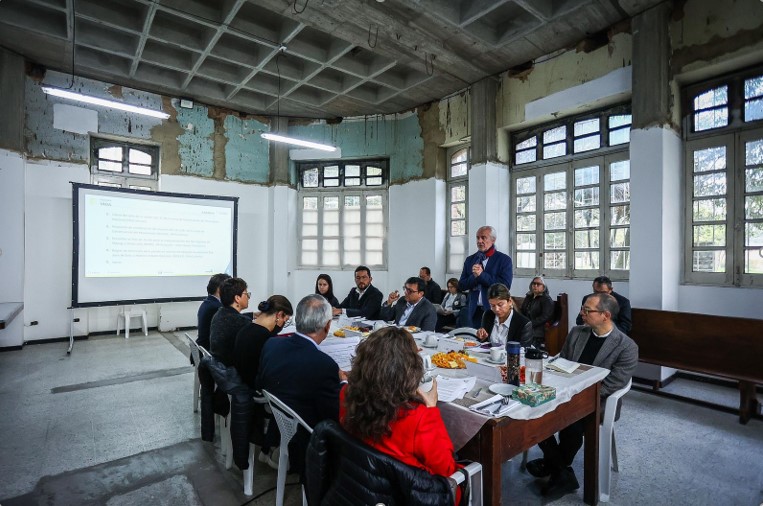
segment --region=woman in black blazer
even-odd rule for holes
[[[533,343],[532,325],[530,320],[513,310],[513,304],[509,290],[505,285],[497,283],[490,286],[487,292],[490,309],[483,314],[481,327],[477,332],[477,338],[481,341],[489,340],[493,345],[505,345],[510,341],[518,341],[522,347],[530,347]]]

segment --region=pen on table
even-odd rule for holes
[[[553,356],[550,360],[549,358],[548,363],[554,362],[558,357],[559,359],[559,355],[557,355]]]

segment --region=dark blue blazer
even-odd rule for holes
[[[275,337],[268,340],[263,348],[256,382],[258,390],[266,389],[294,410],[313,428],[320,421],[327,419],[338,420],[340,383],[338,374],[339,370],[337,363],[330,357],[318,349],[314,343],[299,335],[294,334],[284,337]]]
[[[432,303],[424,297],[418,303],[411,313],[405,325],[408,326],[415,326],[425,331],[434,331],[437,323],[437,313]],[[398,325],[408,303],[402,296],[394,306],[383,305],[380,312],[380,318],[385,321],[394,320]]]
[[[342,302],[339,307],[345,309],[347,317],[354,317],[361,316],[369,320],[374,320],[378,319],[383,297],[382,293],[373,285],[369,285],[361,299],[358,295],[355,288],[351,289],[347,297]]]
[[[222,305],[221,301],[212,295],[208,295],[202,302],[198,310],[197,317],[197,323],[198,331],[196,343],[202,346],[207,350],[210,350],[210,332],[211,320],[217,311]]]
[[[466,258],[458,286],[460,291],[469,291],[467,312],[470,322],[478,305],[479,292],[482,293],[482,306],[487,312],[490,308],[487,296],[487,290],[493,283],[502,283],[510,289],[513,277],[513,266],[511,257],[496,250],[494,254],[490,257],[482,274],[477,277],[472,274],[472,267],[484,257],[482,253],[478,252]]]

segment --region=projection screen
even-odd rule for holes
[[[208,279],[212,274],[222,272],[236,276],[237,197],[195,195],[145,191],[73,183],[73,228],[72,307],[100,306],[139,303],[198,300],[205,296]]]

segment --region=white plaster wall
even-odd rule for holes
[[[24,242],[24,191],[24,161],[19,153],[4,150],[0,150],[0,278],[3,288],[0,292],[0,302],[23,302]]]
[[[763,319],[763,289],[740,288],[687,285],[682,285],[677,288],[678,296],[678,304],[676,311],[736,317]]]
[[[482,226],[493,226],[496,231],[496,241],[495,245],[498,251],[509,252],[510,201],[509,182],[509,171],[506,165],[492,162],[472,166],[469,172],[468,232],[470,238],[468,251],[472,253],[476,251],[476,232]]]

